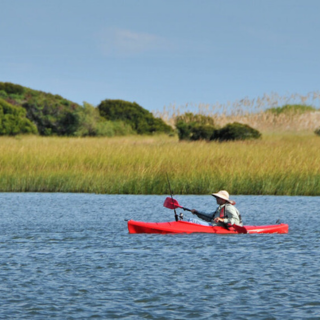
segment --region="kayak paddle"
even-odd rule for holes
[[[167,208],[172,209],[180,208],[184,210],[192,212],[191,211],[191,210],[187,208],[183,207],[180,205],[179,205],[178,201],[172,198],[168,197],[167,197],[164,202],[163,206]]]
[[[164,202],[163,206],[169,209],[173,209],[180,208],[184,210],[192,212],[191,211],[191,210],[187,208],[180,205],[177,200],[170,197],[167,197]],[[247,229],[244,227],[237,225],[236,226],[235,224],[231,226],[239,233],[245,234],[248,233]]]

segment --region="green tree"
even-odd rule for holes
[[[61,96],[30,89],[22,86],[6,82],[0,82],[0,96],[12,105],[21,106],[27,111],[26,117],[36,125],[40,135],[49,135],[70,136],[74,135],[78,127],[78,118],[75,112],[76,110],[81,108],[81,106],[62,97]]]
[[[122,121],[127,124],[128,124],[139,134],[167,133],[168,134],[173,131],[171,127],[165,123],[162,119],[154,117],[150,112],[134,102],[130,102],[121,100],[114,100],[108,99],[101,102],[98,106],[99,111],[101,116],[110,121]]]
[[[130,125],[124,123],[120,121],[108,121],[100,116],[99,109],[98,109],[86,102],[84,102],[83,107],[76,110],[76,115],[78,118],[78,128],[75,133],[76,136],[106,136],[111,137],[117,135],[124,135],[133,134],[134,132]]]
[[[59,97],[48,94],[41,94],[32,97],[22,105],[27,111],[27,118],[37,125],[38,130],[41,135],[49,135],[70,136],[74,135],[76,130],[78,129],[79,119],[75,111],[82,107],[64,99],[59,99]]]
[[[22,95],[25,90],[25,88],[23,86],[7,82],[0,82],[0,91],[4,91],[8,94],[15,94]]]
[[[133,134],[137,133],[142,134],[150,134],[158,132],[162,132],[169,133],[173,132],[172,128],[164,123],[162,119],[156,118],[148,111],[137,104],[119,100],[104,100],[98,109],[86,103],[82,106],[57,95],[27,88],[22,86],[6,82],[0,82],[0,97],[12,105],[23,107],[26,111],[26,118],[35,124],[40,135],[49,136],[49,135],[66,136],[107,136]]]
[[[37,130],[36,126],[30,121],[26,117],[26,110],[21,107],[12,105],[0,98],[0,135],[6,135],[29,134],[36,134]]]

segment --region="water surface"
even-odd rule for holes
[[[210,234],[172,235],[128,234],[125,219],[148,221],[173,221],[173,212],[162,206],[165,196],[99,195],[91,194],[0,193],[0,319],[223,319],[320,319],[320,254],[319,247],[320,225],[320,197],[235,196],[238,207],[246,225],[274,224],[278,219],[289,224],[289,235],[252,235],[220,235]],[[210,196],[175,196],[182,206],[211,211],[216,207],[215,200]]]

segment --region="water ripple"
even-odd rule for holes
[[[247,224],[273,224],[279,217],[279,207],[288,210],[281,218],[290,225],[289,235],[246,235],[224,236],[205,234],[177,235],[128,235],[125,218],[149,221],[172,221],[172,212],[162,207],[163,196],[116,196],[81,194],[13,194],[2,193],[0,197],[2,205],[0,227],[0,294],[1,304],[0,319],[199,319],[320,319],[319,289],[320,285],[319,268],[320,222],[316,211],[320,204],[320,197],[265,197],[237,196],[236,200]],[[202,209],[214,205],[208,196],[180,196],[179,201]],[[256,214],[247,215],[241,205]],[[298,202],[304,208],[303,212],[296,210]],[[301,219],[310,223],[300,226]]]

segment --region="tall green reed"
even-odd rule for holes
[[[45,192],[77,192],[123,194],[169,194],[166,175],[169,175],[172,189],[175,194],[206,194],[226,188],[231,194],[316,195],[320,195],[320,169],[317,162],[320,157],[320,141],[319,136],[308,134],[287,135],[283,134],[265,135],[262,140],[254,141],[220,143],[216,142],[180,142],[175,138],[162,136],[154,137],[83,138],[46,138],[40,137],[0,138],[0,191]]]

